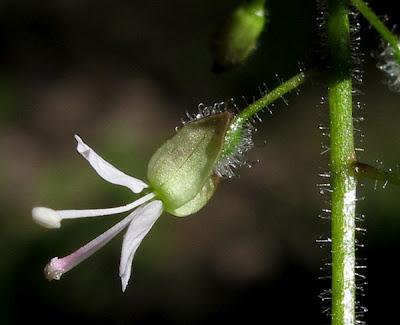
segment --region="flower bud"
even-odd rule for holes
[[[244,62],[255,49],[259,37],[266,23],[266,11],[264,8],[264,0],[250,0],[239,6],[232,13],[225,23],[217,33],[213,48],[215,57],[212,70],[216,73],[222,73],[231,68]]]
[[[208,116],[186,124],[171,138],[164,143],[153,155],[148,166],[148,180],[153,191],[162,201],[167,212],[177,216],[186,216],[195,212],[202,208],[211,197],[214,192],[217,183],[213,174],[215,166],[223,150],[224,138],[232,118],[232,114],[228,112],[223,112]]]

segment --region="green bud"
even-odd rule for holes
[[[214,44],[214,52],[215,59],[213,65],[213,72],[217,73],[221,73],[231,68],[244,62],[255,49],[259,37],[264,28],[266,20],[266,11],[264,7],[264,0],[250,0],[236,8],[219,31]]]
[[[153,190],[156,194],[163,202],[165,211],[177,216],[185,216],[194,213],[203,207],[211,197],[214,192],[217,183],[213,174],[216,163],[221,155],[223,148],[225,135],[232,119],[232,114],[228,112],[224,112],[208,116],[196,121],[185,124],[175,135],[164,143],[154,154],[150,160],[148,167],[148,180]]]

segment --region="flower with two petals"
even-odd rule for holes
[[[211,198],[217,186],[219,177],[216,175],[215,168],[223,150],[225,135],[232,119],[232,114],[227,112],[219,112],[184,125],[175,135],[164,143],[155,153],[150,160],[147,173],[148,183],[138,179],[124,173],[102,158],[77,135],[75,137],[79,154],[86,160],[101,178],[113,184],[126,187],[135,194],[144,193],[142,197],[128,204],[119,207],[100,209],[70,210],[55,210],[44,207],[35,207],[32,211],[32,218],[41,225],[48,228],[60,228],[64,219],[90,218],[118,214],[126,212],[131,212],[112,227],[88,243],[72,253],[62,258],[56,257],[52,258],[45,268],[45,275],[48,280],[59,280],[63,274],[70,270],[92,255],[125,229],[127,229],[123,239],[119,270],[123,292],[126,288],[130,278],[133,258],[141,242],[164,211],[179,217],[183,217],[194,213],[201,209]]]

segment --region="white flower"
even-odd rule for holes
[[[45,274],[48,280],[59,280],[62,274],[67,272],[100,249],[124,229],[128,228],[123,240],[122,247],[119,274],[121,278],[122,288],[124,292],[130,277],[133,258],[136,251],[143,239],[160,216],[163,210],[163,206],[162,201],[155,199],[155,193],[150,193],[133,202],[120,207],[101,209],[71,210],[55,210],[43,207],[35,207],[32,211],[32,217],[39,224],[48,228],[60,228],[62,220],[67,219],[102,216],[122,213],[136,209],[123,219],[105,232],[71,254],[61,258],[56,257],[51,259],[45,268]],[[86,144],[82,140],[79,136],[75,135],[77,142],[77,150],[89,163],[101,178],[111,183],[127,187],[134,193],[140,193],[149,186],[142,181],[133,177],[127,175],[113,166],[102,158],[92,149]]]
[[[147,194],[132,203],[119,207],[103,209],[71,210],[55,210],[43,207],[35,207],[32,211],[33,219],[38,223],[49,228],[60,228],[63,219],[70,219],[110,215],[130,211],[137,208],[117,224],[90,242],[68,256],[62,258],[54,257],[45,268],[45,275],[49,280],[57,279],[101,248],[125,228],[128,227],[122,246],[119,274],[122,282],[122,290],[125,291],[130,277],[133,258],[136,251],[141,242],[163,211],[178,217],[185,217],[198,211],[205,206],[213,195],[219,182],[219,172],[215,169],[223,153],[226,134],[232,119],[232,114],[226,111],[222,112],[218,111],[187,123],[157,149],[149,161],[147,172],[148,185],[142,181],[127,175],[116,168],[102,158],[76,135],[77,145],[77,150],[89,163],[101,178],[111,183],[127,187],[134,193],[140,193],[147,187]],[[233,161],[228,159],[231,165]]]

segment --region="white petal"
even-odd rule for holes
[[[99,156],[97,153],[86,144],[83,141],[78,135],[74,135],[77,142],[77,150],[90,164],[101,177],[107,181],[114,184],[128,187],[132,192],[136,193],[140,193],[143,189],[147,187],[147,184],[140,180],[125,174]]]
[[[161,214],[162,212],[162,202],[157,200],[158,201],[153,201],[135,210],[132,214],[135,214],[124,237],[122,247],[119,274],[121,278],[122,290],[124,292],[128,283],[130,278],[133,258],[137,249],[144,238]]]

